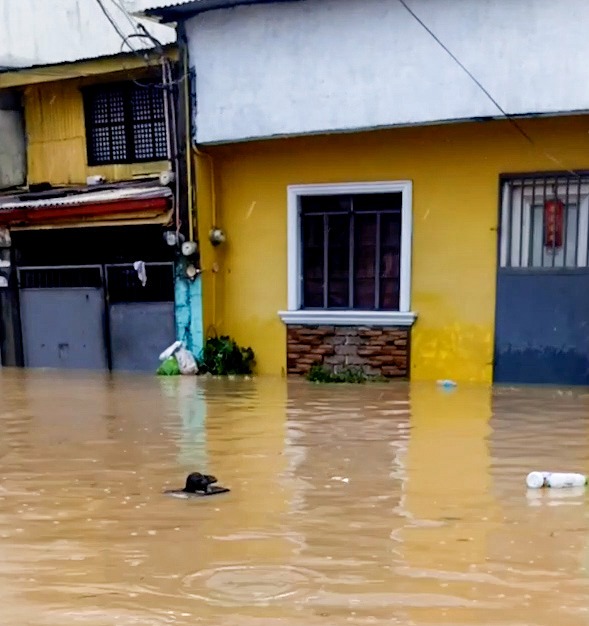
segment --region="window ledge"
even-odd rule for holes
[[[292,311],[279,311],[278,315],[286,325],[323,325],[366,326],[412,326],[418,315],[414,312],[376,311],[353,311],[296,310]]]

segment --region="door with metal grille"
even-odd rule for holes
[[[499,233],[499,263],[497,283],[494,377],[496,382],[589,385],[589,175],[552,175],[505,177],[502,182],[501,217]]]
[[[100,370],[107,369],[108,363],[105,341],[105,311],[102,270],[100,266],[56,266],[52,267],[23,267],[18,270],[20,289],[20,304],[23,341],[24,361],[26,367]]]
[[[145,263],[146,281],[144,286],[140,280],[137,272],[131,264],[106,265],[106,270],[109,310],[110,345],[113,370],[154,372],[158,365],[158,355],[175,340],[174,291],[174,265],[169,263]]]

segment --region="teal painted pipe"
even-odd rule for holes
[[[175,303],[176,335],[179,341],[183,341],[186,347],[197,359],[202,351],[204,343],[202,292],[202,282],[200,276],[193,280],[177,275],[175,282]]]

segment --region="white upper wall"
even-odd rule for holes
[[[307,0],[303,2],[269,4],[206,12],[187,21],[191,61],[197,75],[197,140],[202,143],[330,131],[341,131],[501,115],[498,110],[397,0]],[[509,114],[550,113],[589,110],[589,75],[588,0],[406,0],[412,8],[469,69]]]
[[[107,19],[96,0],[0,0],[0,65],[19,67],[43,64],[54,64],[117,54],[121,52],[122,39]],[[134,33],[137,18],[128,18],[121,8],[123,4],[121,0],[103,0],[104,5],[125,36]],[[175,32],[173,28],[142,19],[151,34],[165,44],[175,42]],[[132,45],[137,49],[144,49],[149,46],[144,39],[132,38]],[[130,48],[126,47],[122,50],[128,52]]]

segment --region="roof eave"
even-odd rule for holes
[[[9,88],[22,87],[39,83],[51,82],[73,78],[82,78],[108,74],[118,71],[134,72],[146,68],[145,58],[154,60],[158,59],[157,53],[151,48],[141,52],[144,58],[137,54],[127,52],[75,61],[69,61],[48,65],[40,65],[23,68],[8,68],[0,71],[0,90]],[[168,58],[173,61],[178,60],[178,49],[177,44],[173,43],[162,46]]]
[[[233,8],[241,6],[268,4],[273,4],[283,2],[295,2],[303,0],[193,0],[182,4],[156,7],[142,11],[140,14],[148,18],[155,19],[162,23],[176,23],[184,21],[198,14],[209,11]]]

